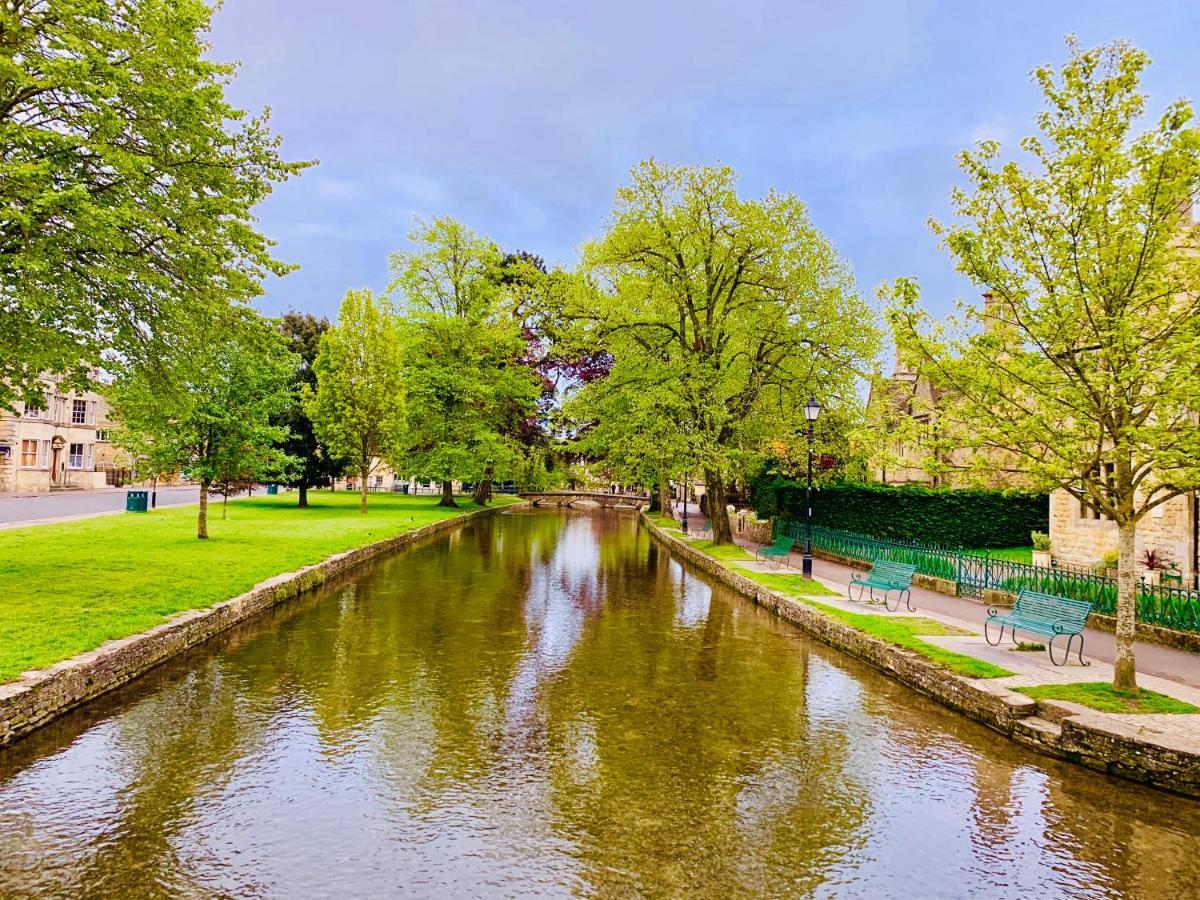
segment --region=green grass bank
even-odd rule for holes
[[[195,539],[196,507],[175,507],[142,514],[124,514],[0,531],[0,683],[9,681],[29,669],[40,668],[154,627],[180,611],[201,609],[239,595],[267,578],[319,562],[331,555],[360,547],[478,508],[464,497],[459,510],[437,508],[437,496],[372,494],[368,515],[359,514],[357,492],[310,492],[308,509],[297,509],[295,493],[230,501],[227,519],[222,519],[220,503],[210,507],[210,540]],[[517,498],[497,497],[495,506],[513,502]]]

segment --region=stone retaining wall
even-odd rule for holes
[[[984,679],[969,679],[950,672],[912,652],[892,645],[833,620],[811,606],[765,588],[659,528],[643,517],[643,523],[653,536],[691,564],[822,641],[889,674],[914,689],[1024,745],[1051,756],[1187,796],[1200,798],[1200,747],[1188,747],[1165,736],[1159,740],[1138,726],[1136,716],[1120,717],[1087,712],[1052,721],[1043,717],[1037,701]]]
[[[519,503],[473,511],[335,555],[319,563],[263,581],[244,594],[203,609],[182,612],[155,628],[127,638],[109,642],[96,649],[41,670],[28,672],[15,681],[0,685],[0,746],[7,745],[66,712],[132,680],[170,658],[275,605],[321,585],[330,578],[350,570],[380,556],[402,549],[421,539],[461,526],[472,519],[525,505]]]

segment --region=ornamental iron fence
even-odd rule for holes
[[[1096,613],[1115,617],[1117,588],[1115,579],[1086,572],[1074,567],[1038,566],[990,556],[988,551],[975,551],[885,539],[813,525],[812,540],[814,548],[833,554],[871,564],[878,560],[894,561],[916,566],[917,572],[956,583],[959,595],[981,599],[985,590],[995,590],[1015,594],[1025,588],[1092,603]],[[1143,578],[1138,583],[1137,618],[1142,623],[1175,630],[1200,633],[1200,591],[1178,587],[1150,584]],[[797,543],[804,538],[804,523],[783,522],[780,528]]]

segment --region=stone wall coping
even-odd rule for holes
[[[1178,729],[1179,715],[1108,714],[1062,701],[1036,700],[986,679],[970,679],[951,672],[918,655],[858,631],[825,615],[819,609],[761,586],[661,528],[642,515],[642,522],[652,536],[700,569],[819,640],[886,673],[911,688],[1037,752],[1184,796],[1200,798],[1200,750],[1193,736]]]
[[[326,557],[320,562],[268,577],[241,594],[208,607],[176,613],[158,625],[137,634],[107,642],[98,647],[40,669],[27,671],[16,679],[0,685],[0,746],[9,744],[72,709],[129,682],[171,658],[276,605],[315,588],[336,574],[341,574],[379,556],[407,547],[418,540],[459,527],[470,520],[529,505],[521,502],[473,510]]]

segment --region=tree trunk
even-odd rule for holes
[[[1116,658],[1113,686],[1117,690],[1137,692],[1135,657],[1137,586],[1135,559],[1135,545],[1136,523],[1120,523],[1118,530],[1118,557],[1117,602],[1115,635],[1116,639]]]
[[[664,477],[659,482],[657,487],[658,497],[658,502],[661,514],[670,517],[672,514],[671,510],[670,487],[668,479]]]
[[[493,466],[488,466],[485,471],[483,478],[476,487],[473,496],[474,502],[479,505],[486,505],[493,499],[492,480],[494,472]]]
[[[210,482],[202,479],[200,487],[200,495],[197,525],[197,539],[208,539],[208,495]]]
[[[713,544],[726,544],[733,543],[732,531],[727,509],[726,492],[723,476],[714,471],[706,471],[705,476],[706,484],[707,506],[712,524]]]
[[[360,503],[360,513],[364,515],[368,513],[368,481],[370,466],[370,455],[364,446],[361,462]]]
[[[228,499],[228,495],[223,493],[222,510],[222,518],[223,520],[227,519]]]
[[[308,486],[306,480],[302,480],[298,486],[299,495],[298,498],[298,508],[308,508],[308,503],[307,492]]]
[[[441,497],[437,505],[440,507],[457,508],[453,493],[453,484],[452,480],[443,480]]]

